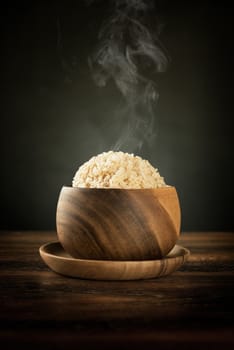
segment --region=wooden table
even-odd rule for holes
[[[49,270],[39,256],[38,249],[43,243],[56,240],[56,234],[52,232],[33,232],[0,232],[0,257],[1,262],[0,279],[1,286],[0,293],[0,320],[1,324],[0,341],[1,349],[23,347],[33,349],[52,348],[63,349],[69,346],[78,349],[96,348],[107,349],[130,349],[134,348],[157,349],[173,349],[178,348],[201,349],[210,346],[214,349],[234,345],[234,318],[233,310],[234,280],[234,233],[183,233],[179,243],[192,251],[189,260],[180,270],[169,276],[158,279],[126,282],[81,280],[63,277]]]

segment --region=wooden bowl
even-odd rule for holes
[[[158,259],[166,256],[176,243],[180,233],[180,208],[177,193],[174,187],[169,186],[155,189],[104,189],[63,187],[58,200],[56,220],[58,239],[66,251],[74,258],[104,260],[141,260]]]

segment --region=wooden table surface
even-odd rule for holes
[[[133,348],[158,349],[173,349],[178,348],[201,349],[212,345],[212,350],[234,345],[234,319],[233,306],[234,284],[234,233],[213,232],[205,233],[200,232],[182,233],[179,243],[192,251],[189,261],[179,270],[169,276],[158,279],[125,282],[115,281],[98,281],[67,278],[52,272],[40,258],[38,248],[44,243],[56,240],[56,232],[0,232],[0,260],[1,264],[0,275],[0,321],[1,325],[0,336],[1,348],[60,349],[70,346],[80,349],[94,348],[107,349],[129,349]]]

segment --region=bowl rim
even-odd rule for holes
[[[180,244],[176,243],[173,247],[164,257],[160,258],[141,260],[112,260],[104,259],[76,258],[72,257],[68,252],[68,256],[56,256],[56,259],[60,260],[75,261],[84,261],[92,263],[94,262],[98,263],[119,264],[123,264],[127,262],[131,264],[132,263],[133,264],[145,262],[160,261],[167,259],[175,259],[175,256],[173,256],[173,250],[178,249],[176,250],[180,249],[183,253],[182,255],[186,257],[190,256],[191,254],[190,250]],[[60,246],[65,252],[65,250],[59,240],[48,242],[43,244],[39,249],[40,254],[43,254],[49,257],[54,257],[55,255],[54,254],[50,252],[51,246],[52,245],[56,245]]]
[[[90,188],[86,187],[74,187],[71,185],[63,185],[61,189],[70,189],[76,191],[99,191],[109,191],[107,190],[116,191],[140,191],[138,192],[147,191],[163,191],[172,190],[172,189],[176,190],[176,187],[172,185],[168,185],[160,187],[154,188],[125,188],[107,187],[99,187],[101,188],[95,187]]]

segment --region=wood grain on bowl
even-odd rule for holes
[[[154,189],[129,190],[125,189],[98,189],[63,187],[60,194],[58,202],[56,220],[58,237],[65,250],[74,257],[86,259],[129,260],[143,260],[160,258],[166,255],[174,246],[179,236],[180,228],[180,208],[177,193],[175,187],[166,187]]]

